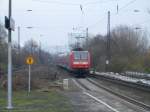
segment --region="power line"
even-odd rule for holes
[[[102,18],[93,24],[89,25],[88,28],[92,28],[93,27],[103,20],[104,18],[105,20],[105,16],[102,17]]]
[[[134,2],[138,0],[132,0],[119,9],[119,11],[124,9],[130,5],[134,3],[136,3]],[[147,21],[144,21],[136,24],[141,24],[141,25],[146,23],[150,21],[150,20],[145,20]],[[115,16],[119,14],[120,13],[114,13],[111,15]]]
[[[120,10],[122,10],[132,4],[136,1],[138,0],[132,0],[119,9]]]
[[[138,0],[132,0],[120,8],[119,7],[117,3],[117,7],[118,9],[117,13],[115,12],[110,15],[114,16],[121,14],[118,12],[126,8],[130,5],[134,3],[134,2]]]
[[[94,5],[99,3],[99,4],[111,2],[117,1],[119,0],[113,0],[103,1],[103,2],[99,0],[99,1],[90,2],[84,3],[82,4],[87,5]]]
[[[37,2],[46,3],[53,4],[66,5],[74,6],[81,5],[82,4],[81,3],[76,3],[69,2],[55,1],[49,1],[37,0],[33,0],[31,1]],[[99,4],[105,3],[117,1],[119,0],[115,0],[103,1],[103,2],[99,0],[98,1],[90,2],[88,2],[82,3],[83,5],[90,5],[94,4],[92,5],[96,4],[101,3]]]
[[[66,5],[75,6],[79,6],[81,4],[68,2],[55,1],[49,1],[37,0],[31,0],[35,2],[46,3],[53,4]]]
[[[136,1],[138,0],[132,0],[129,2],[119,9],[118,8],[119,11],[122,10],[132,4]],[[94,26],[98,24],[98,23],[104,19],[105,19],[105,16],[102,17],[102,18],[93,24],[87,27],[89,27],[89,28]],[[114,13],[116,12],[112,13],[112,16],[114,16],[118,15],[118,13]]]
[[[81,6],[81,3],[74,3],[68,2],[54,1],[48,1],[36,0],[32,0],[32,1],[44,3],[50,3],[62,5],[78,6],[82,7]],[[136,1],[138,0],[132,0],[126,4],[122,7],[119,9],[118,7],[118,11],[120,11],[124,9],[135,2]],[[101,21],[106,18],[105,17],[104,15],[102,18],[93,24],[88,26],[90,28],[96,25]],[[91,2],[83,3],[84,5],[88,5],[93,4],[102,3],[100,0],[99,1]],[[115,1],[119,1],[117,0],[110,0],[108,1],[103,1],[103,3],[111,2]],[[119,13],[112,13],[113,16],[117,15]]]
[[[132,0],[126,4],[120,8],[119,9],[119,5],[118,3],[116,7],[117,11],[117,14],[116,12],[112,13],[110,14],[114,16],[115,16],[119,14],[119,10],[120,11],[126,8],[130,5],[134,3],[134,2],[138,0]],[[111,12],[113,12],[112,10]]]

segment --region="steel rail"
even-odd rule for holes
[[[135,88],[141,90],[143,90],[147,92],[150,92],[150,86],[140,83],[135,83],[122,80],[110,77],[100,75],[96,74],[90,74],[87,76],[96,78],[100,79],[100,78],[108,81],[114,83],[123,85],[129,87]]]
[[[150,111],[150,105],[148,105],[142,102],[136,100],[127,96],[120,94],[117,92],[116,92],[109,88],[103,86],[90,79],[87,78],[87,82],[88,81],[98,87],[101,88],[106,91],[119,97],[122,99],[124,99],[124,100],[136,105]]]

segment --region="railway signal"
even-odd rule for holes
[[[11,16],[10,19],[6,16],[5,17],[5,27],[6,29],[14,31],[15,29],[15,22],[13,18]]]
[[[26,64],[30,65],[29,66],[29,70],[28,83],[28,95],[31,91],[31,66],[34,62],[34,60],[32,56],[28,56],[26,59]]]

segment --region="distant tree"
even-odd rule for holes
[[[94,68],[104,71],[105,67],[104,65],[105,61],[105,56],[106,58],[105,54],[106,50],[105,52],[105,42],[106,44],[105,39],[105,37],[101,35],[98,35],[93,38],[91,38],[87,40],[86,41],[84,44],[84,48],[88,50],[89,51],[91,55],[92,65]]]
[[[148,49],[148,41],[147,36],[145,32],[139,31],[138,32],[134,29],[130,27],[126,26],[118,26],[111,31],[111,40],[110,45],[111,49],[110,53],[111,57],[109,68],[110,71],[119,72],[126,70],[143,71],[144,71],[144,57],[147,53]],[[104,36],[98,35],[94,37],[85,42],[85,48],[89,50],[91,52],[92,60],[93,67],[97,68],[98,70],[103,71],[105,70],[105,66],[106,54],[107,50],[106,48],[107,36]]]
[[[24,57],[24,58],[28,56],[28,55],[32,55],[35,59],[36,64],[47,64],[48,62],[48,60],[51,56],[49,53],[41,49],[40,45],[38,45],[38,44],[35,40],[31,39],[31,40],[26,41],[24,46],[22,50],[22,57]]]
[[[27,41],[26,41],[24,46],[24,50],[25,50],[30,53],[32,54],[33,53],[37,51],[38,51],[38,45],[36,41],[32,39]]]
[[[6,69],[7,63],[6,65],[7,61],[7,47],[6,38],[7,34],[2,24],[0,24],[0,67],[4,70],[2,71],[6,71]]]
[[[0,24],[0,43],[4,42],[7,35],[5,30],[3,26]]]
[[[146,54],[148,47],[148,42],[147,38],[145,34],[141,32],[138,32],[131,28],[126,26],[120,26],[112,30],[111,35],[112,42],[111,47],[112,62],[111,65],[113,69],[112,70],[117,71],[121,71],[126,69],[135,70],[143,70],[141,66],[137,66],[140,60],[141,61],[142,61],[142,57]],[[117,63],[117,65],[115,68],[115,63]],[[117,69],[120,68],[120,70]],[[119,60],[119,64],[118,62]],[[141,63],[142,65],[142,62]],[[121,66],[123,67],[120,67]],[[115,69],[116,67],[116,70]]]

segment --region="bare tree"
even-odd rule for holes
[[[2,25],[1,23],[0,26],[0,67],[5,71],[6,70],[7,56],[7,47],[6,38],[7,34],[3,26]]]
[[[110,45],[111,47],[110,56],[111,54],[110,67],[109,65],[110,70],[116,72],[120,72],[126,70],[135,70],[144,71],[143,60],[143,59],[146,54],[148,50],[148,41],[147,36],[145,32],[139,31],[138,32],[133,28],[126,26],[118,26],[111,31],[111,41]],[[90,40],[89,41],[86,47],[89,51],[91,51],[93,67],[95,67],[99,70],[104,71],[105,66],[106,52],[107,52],[106,45],[107,36],[103,36],[97,35],[99,36],[96,36]]]

